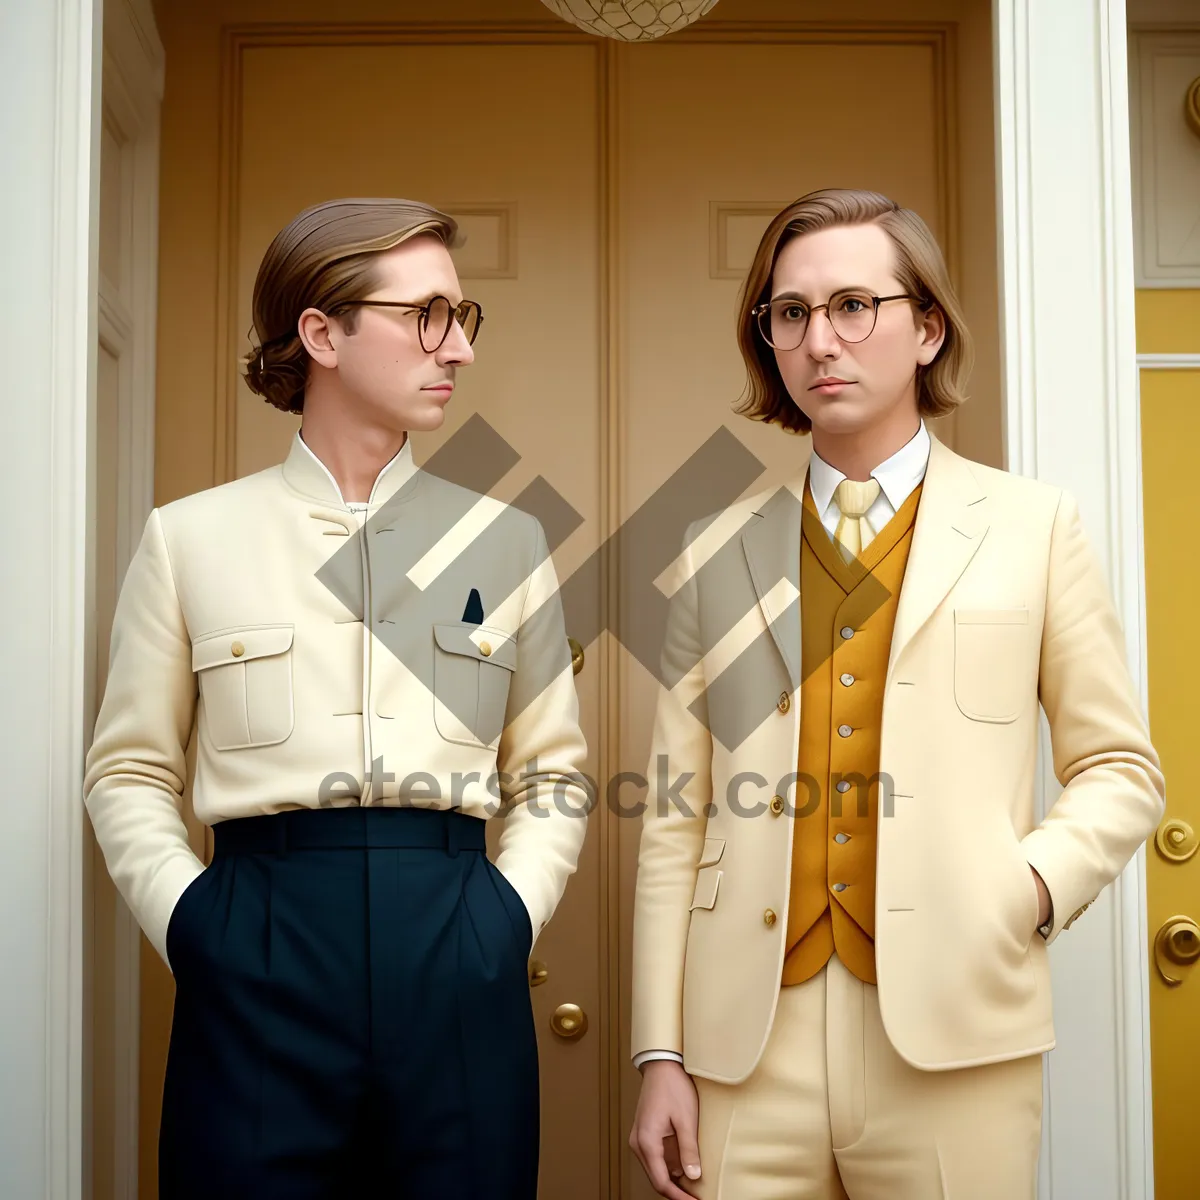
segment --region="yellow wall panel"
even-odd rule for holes
[[[1137,351],[1144,354],[1200,354],[1200,289],[1143,289],[1138,292],[1136,299]]]

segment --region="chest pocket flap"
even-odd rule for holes
[[[292,647],[294,628],[290,624],[236,629],[206,636],[194,642],[192,649],[192,668],[194,672],[201,672],[209,668],[261,658],[286,652]]]
[[[469,623],[447,623],[434,625],[435,640],[439,648],[447,653],[466,656],[513,671],[517,664],[517,651],[515,639],[505,632]]]

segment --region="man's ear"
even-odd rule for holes
[[[924,313],[918,327],[918,332],[923,336],[917,352],[918,365],[927,366],[934,361],[941,349],[946,337],[946,322],[942,310],[936,304]]]
[[[337,351],[333,344],[332,337],[331,319],[316,308],[307,308],[301,315],[298,321],[298,334],[309,356],[322,367],[331,369],[337,367]]]

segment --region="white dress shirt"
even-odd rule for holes
[[[863,531],[862,544],[864,549],[899,510],[924,477],[929,457],[930,437],[923,421],[916,434],[894,454],[872,471],[870,476],[880,483],[880,493],[863,519],[870,528]],[[816,508],[830,537],[834,536],[841,514],[834,495],[837,487],[846,477],[841,471],[827,463],[815,453],[811,454],[808,480]]]
[[[896,514],[924,477],[929,459],[930,437],[922,420],[918,431],[905,445],[871,472],[871,477],[880,483],[880,493],[865,515],[862,543],[864,549],[872,539]],[[829,536],[833,540],[842,512],[835,498],[836,488],[847,476],[814,453],[810,457],[808,481],[816,509]],[[657,1059],[668,1059],[682,1063],[682,1056],[674,1052],[662,1050],[648,1050],[634,1057],[634,1064],[638,1069],[646,1062]]]

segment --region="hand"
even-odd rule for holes
[[[1030,869],[1034,879],[1038,895],[1038,916],[1036,928],[1039,928],[1049,920],[1051,913],[1051,899],[1047,888],[1039,873],[1030,865]]]
[[[694,1082],[681,1065],[673,1060],[653,1060],[645,1064],[640,1094],[629,1142],[657,1193],[672,1200],[692,1200],[691,1193],[686,1192],[671,1181],[686,1175],[693,1180],[700,1177],[700,1162],[697,1142],[698,1100]]]

